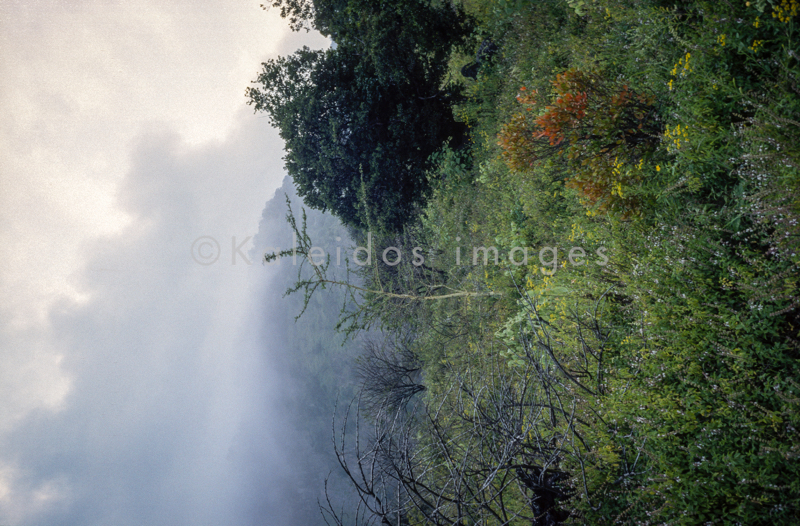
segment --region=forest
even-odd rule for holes
[[[320,483],[319,522],[331,525],[790,525],[800,516],[800,294],[798,290],[800,187],[800,63],[798,0],[273,0],[263,8],[278,9],[294,30],[317,30],[336,43],[327,50],[304,49],[266,63],[247,93],[248,104],[267,115],[286,143],[285,167],[305,208],[331,212],[345,227],[330,226],[295,205],[286,210],[297,246],[265,255],[264,262],[295,257],[303,262],[287,286],[294,316],[320,318],[319,296],[333,293],[340,311],[329,339],[318,343],[310,378],[335,410],[324,445],[335,454],[336,472]],[[336,387],[330,364],[354,378],[345,390]],[[363,254],[340,247],[344,228]],[[342,340],[359,348],[343,366]]]

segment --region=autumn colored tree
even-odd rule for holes
[[[566,186],[577,190],[586,204],[600,211],[616,210],[628,215],[638,209],[638,200],[632,196],[627,196],[624,189],[638,183],[641,179],[640,173],[643,161],[656,147],[662,127],[657,115],[652,96],[632,90],[629,86],[608,81],[598,74],[571,69],[555,77],[552,100],[549,104],[542,102],[538,93],[522,87],[517,99],[526,111],[515,114],[500,133],[499,144],[509,167],[518,171],[530,169],[536,163],[556,159],[563,160],[571,175],[566,179]]]

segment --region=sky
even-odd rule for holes
[[[0,0],[0,385],[0,524],[12,526],[70,524],[163,525],[285,524],[278,511],[252,514],[254,493],[244,473],[254,462],[245,452],[256,435],[261,443],[259,465],[278,471],[290,469],[278,445],[283,439],[269,430],[280,426],[271,395],[283,382],[264,357],[264,322],[273,306],[263,299],[269,271],[247,258],[266,201],[272,197],[284,178],[281,141],[266,119],[245,105],[244,90],[258,73],[262,61],[307,45],[317,49],[330,45],[321,35],[290,32],[275,10],[261,10],[259,1],[199,2],[113,1],[52,2]]]

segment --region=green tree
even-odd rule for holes
[[[295,54],[266,62],[256,84],[247,90],[248,103],[267,114],[286,142],[286,166],[306,204],[314,208],[331,211],[349,225],[363,228],[369,226],[397,232],[425,197],[428,187],[425,173],[430,167],[428,157],[450,138],[463,138],[465,127],[454,120],[450,104],[459,98],[459,88],[446,83],[446,59],[452,47],[461,43],[469,31],[465,17],[448,7],[435,8],[424,2],[364,2],[353,0],[345,2],[307,3],[274,2],[294,26],[314,15],[313,26],[336,39],[337,47],[324,51],[298,50]]]

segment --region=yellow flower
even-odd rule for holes
[[[660,172],[661,168],[660,169],[660,165],[657,165],[656,167],[656,171],[659,172]]]
[[[772,16],[774,18],[778,18],[782,22],[787,23],[793,17],[797,15],[800,5],[797,0],[782,0],[780,6],[774,6]]]

